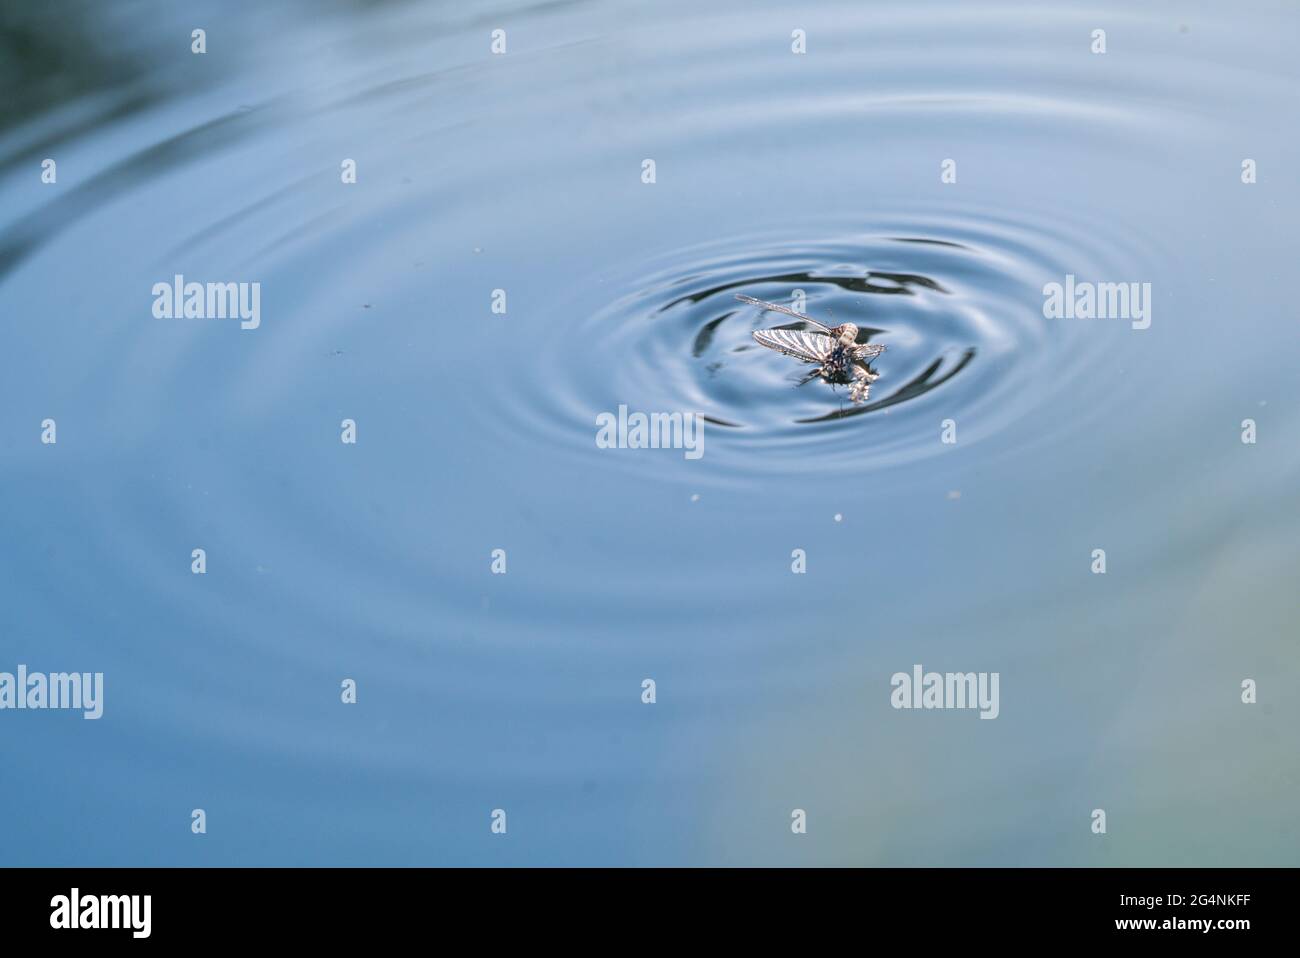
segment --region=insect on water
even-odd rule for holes
[[[855,403],[867,402],[871,385],[880,375],[870,370],[868,363],[887,348],[882,344],[857,344],[859,329],[849,322],[830,328],[792,309],[737,293],[738,300],[793,317],[814,327],[813,331],[778,328],[753,331],[753,337],[761,345],[818,367],[811,375],[828,383],[850,385],[849,398]]]

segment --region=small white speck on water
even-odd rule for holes
[[[692,494],[691,498],[691,502],[698,502],[701,498],[699,494]]]
[[[961,498],[961,490],[951,490],[947,492],[947,499],[952,500],[957,500]]]
[[[477,254],[482,252],[482,248],[480,247],[473,247],[473,252]]]
[[[840,513],[836,513],[834,516],[834,521],[838,523],[838,522],[842,522],[844,516]]]

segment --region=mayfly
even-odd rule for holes
[[[849,398],[857,404],[868,400],[870,385],[880,376],[868,368],[867,363],[882,353],[886,347],[882,344],[857,344],[856,339],[859,329],[849,322],[832,328],[792,309],[741,294],[735,294],[738,300],[793,317],[814,327],[816,331],[794,330],[779,328],[753,331],[753,337],[761,345],[808,363],[818,364],[814,374],[830,384],[849,384]]]

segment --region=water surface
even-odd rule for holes
[[[9,864],[553,864],[1252,865],[1297,863],[1297,604],[1300,438],[1293,297],[1298,16],[1293,6],[946,3],[623,5],[590,3],[68,4],[7,10],[0,34],[8,98],[0,113],[0,442],[4,479],[0,667],[105,672],[105,715],[0,713],[2,857]],[[788,303],[799,289],[818,319],[852,322],[887,347],[869,403],[858,407],[749,336],[784,320],[736,302],[735,292]],[[891,709],[889,676],[912,668],[1000,672],[1000,717]],[[260,282],[261,325],[153,318],[151,287],[179,273],[192,280]],[[1152,284],[1152,323],[1044,319],[1042,288],[1065,278]],[[619,408],[705,414],[705,453],[596,448],[596,416]],[[508,834],[489,833],[491,809],[507,809]],[[190,834],[192,808],[208,812],[208,835]],[[1108,835],[1090,833],[1092,809],[1107,809]],[[343,678],[359,683],[356,706],[339,703]],[[1258,681],[1259,704],[1240,703],[1244,678]],[[39,443],[43,419],[57,420],[57,445]],[[807,810],[808,834],[790,833],[793,808]],[[507,550],[508,574],[490,573],[492,550]],[[189,52],[193,28],[207,29],[207,53]],[[189,572],[195,547],[208,552],[207,574]],[[357,422],[358,443],[340,443],[341,420]],[[1242,159],[1258,162],[1258,183],[1241,183]]]

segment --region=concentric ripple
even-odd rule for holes
[[[1114,239],[1080,244],[1080,239],[1097,232],[1060,222],[1060,232],[1044,231],[1045,219],[1021,222],[986,212],[949,212],[878,219],[875,225],[829,238],[809,238],[808,231],[727,239],[675,253],[647,269],[644,279],[603,307],[569,320],[563,335],[552,337],[540,366],[552,369],[573,363],[578,342],[584,374],[533,385],[533,410],[546,410],[549,422],[589,431],[593,416],[622,404],[639,411],[698,411],[712,424],[711,447],[741,451],[741,469],[751,472],[799,471],[815,460],[820,471],[855,473],[888,467],[943,451],[937,438],[943,419],[961,420],[963,443],[993,438],[1032,410],[1028,395],[1070,388],[1085,368],[1095,377],[1102,338],[1042,317],[1042,285],[1069,271],[1102,275],[1125,250]],[[858,340],[888,346],[871,367],[879,376],[866,403],[852,404],[845,389],[809,377],[810,366],[757,345],[751,332],[778,326],[799,328],[798,320],[737,301],[737,293],[802,309],[822,323],[853,322],[860,330]],[[527,429],[545,431],[548,423],[530,418]]]

